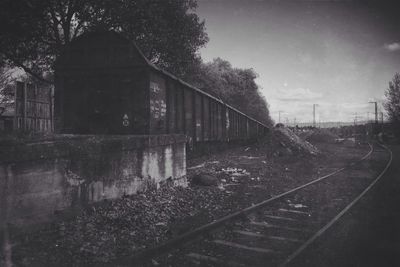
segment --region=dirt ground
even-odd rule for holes
[[[400,145],[393,145],[388,147],[393,151],[393,161],[388,170],[371,190],[335,225],[323,236],[313,244],[297,259],[290,266],[385,266],[389,267],[400,266],[400,210],[398,204],[400,201]],[[383,166],[379,167],[382,171]]]
[[[235,211],[261,201],[323,175],[345,165],[348,160],[361,158],[369,149],[368,145],[359,145],[349,142],[338,144],[327,143],[305,144],[289,134],[284,135],[280,132],[269,138],[252,145],[230,149],[222,152],[193,159],[188,162],[188,178],[190,183],[197,174],[208,174],[218,182],[213,186],[205,186],[190,184],[189,188],[180,188],[164,187],[159,190],[150,190],[144,193],[125,197],[118,200],[106,201],[100,205],[93,206],[75,218],[67,221],[61,220],[48,225],[39,231],[29,234],[11,233],[10,238],[12,261],[19,266],[69,266],[96,265],[110,262],[156,245],[182,233]]]
[[[187,256],[194,253],[213,257],[222,262],[231,262],[244,264],[248,266],[278,266],[292,253],[299,248],[300,243],[284,242],[278,242],[262,237],[257,238],[237,234],[234,230],[247,231],[266,236],[273,236],[288,237],[297,240],[306,240],[323,227],[361,193],[382,170],[387,161],[388,155],[375,146],[373,154],[366,160],[350,166],[343,171],[319,183],[314,184],[278,201],[271,203],[255,212],[246,215],[234,221],[228,222],[226,226],[214,231],[205,237],[195,241],[179,249],[172,251],[164,257],[153,257],[162,266],[220,266],[220,264],[212,261],[202,260],[197,260]],[[269,254],[257,253],[248,250],[226,245],[216,244],[215,240],[252,247],[272,250],[277,253]],[[281,229],[265,229],[252,225],[250,221],[255,222],[275,223],[282,227],[302,229],[302,231],[289,232]],[[284,214],[279,210],[288,208],[300,210],[306,214]],[[297,219],[295,221],[266,218],[264,214],[275,216],[282,216]],[[316,264],[315,266],[344,266],[340,264],[332,265]],[[307,259],[314,256],[319,257],[319,253],[308,255]],[[307,263],[292,266],[311,266]],[[354,237],[345,235],[348,240]]]

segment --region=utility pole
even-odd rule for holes
[[[354,138],[356,138],[357,128],[357,116],[358,118],[357,111],[354,116],[354,121],[353,130],[353,134]]]
[[[278,111],[279,117],[278,123],[279,122],[280,124],[281,120],[281,113],[284,112],[280,110]]]
[[[378,124],[378,115],[377,106],[377,102],[375,101],[371,101],[368,103],[374,103],[375,105],[375,123]]]
[[[357,118],[358,116],[356,111],[354,119],[354,126],[358,125],[357,124]]]
[[[315,111],[317,105],[318,107],[318,104],[313,104],[313,125],[314,129],[316,126]]]

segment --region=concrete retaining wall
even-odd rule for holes
[[[110,199],[132,194],[150,187],[159,186],[164,183],[186,186],[186,162],[185,139],[182,135],[158,135],[154,136],[64,136],[49,141],[26,144],[15,144],[0,147],[0,222],[2,226],[7,222],[17,226],[35,224],[52,219],[52,215],[57,211],[78,207],[105,199]]]

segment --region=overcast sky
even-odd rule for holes
[[[198,0],[197,14],[206,21],[206,26],[210,41],[200,52],[203,59],[207,62],[218,56],[231,62],[234,67],[253,68],[259,75],[257,81],[270,106],[270,111],[273,118],[278,122],[278,111],[282,110],[281,121],[288,119],[292,122],[296,118],[297,122],[312,121],[312,104],[317,104],[317,121],[353,121],[355,113],[366,118],[368,111],[370,119],[374,110],[373,105],[367,103],[372,100],[382,102],[388,83],[396,72],[400,72],[400,16],[397,7],[390,5],[357,3],[348,1],[274,1],[252,0]]]

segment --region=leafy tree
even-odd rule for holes
[[[11,71],[7,68],[0,68],[0,117],[3,110],[13,104],[14,96],[14,91],[12,86],[13,78],[11,74]]]
[[[206,63],[200,63],[196,69],[192,70],[192,73],[185,78],[199,88],[221,99],[244,113],[265,123],[271,125],[271,121],[267,102],[260,92],[255,80],[258,76],[256,72],[252,69],[247,69],[233,68],[229,62],[220,58],[216,58],[212,62]]]
[[[170,71],[179,76],[183,75],[193,62],[199,62],[198,49],[206,44],[208,40],[204,24],[194,12],[197,6],[196,0],[43,0],[39,1],[29,0],[1,0],[0,5],[0,65],[5,63],[23,68],[26,72],[43,81],[48,80],[42,75],[46,72],[52,72],[55,59],[60,53],[63,47],[76,37],[87,31],[98,29],[114,30],[120,32],[137,43],[147,58],[157,65]]]
[[[400,138],[400,74],[396,73],[393,78],[392,81],[389,82],[389,86],[385,92],[386,100],[384,104],[384,108],[386,109],[388,116],[390,122],[391,122],[396,135]]]

